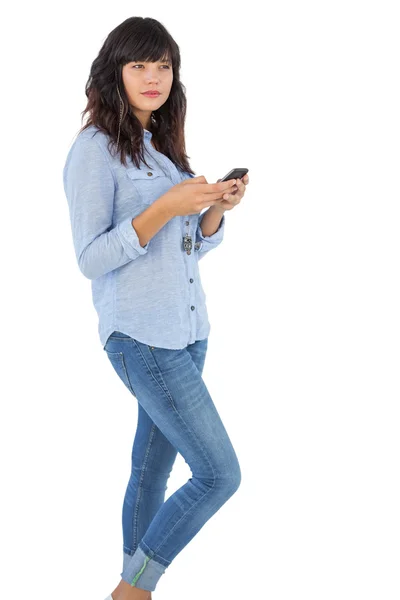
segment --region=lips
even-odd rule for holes
[[[147,91],[149,92],[144,92],[143,95],[150,96],[159,96],[160,94],[159,92],[153,91]]]

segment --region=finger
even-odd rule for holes
[[[207,202],[217,200],[221,200],[222,198],[222,193],[220,192],[215,192],[213,193],[207,193],[203,194],[201,199],[203,202]]]
[[[233,206],[239,204],[241,200],[242,197],[241,196],[237,196],[233,194],[224,194],[222,198],[222,200],[226,201]]]
[[[222,181],[218,180],[218,182],[214,184],[210,184],[213,186],[210,189],[211,192],[215,192],[219,191],[224,192],[224,191],[229,189],[234,185],[236,184],[236,179],[230,179],[232,180]]]
[[[237,186],[239,190],[243,191],[244,187],[245,189],[245,185],[244,183],[241,179],[237,179]]]
[[[200,191],[207,194],[219,193],[219,195],[227,191],[231,191],[232,187],[236,185],[236,181],[234,178],[233,180],[223,181],[218,182],[214,184],[205,183],[196,181],[195,184],[198,185]],[[189,181],[193,182],[195,179],[186,180],[184,181]]]
[[[207,207],[220,204],[222,202],[222,198],[220,198],[213,200],[208,200],[210,199],[204,200],[201,204],[201,209]]]
[[[203,193],[207,199],[221,198],[223,193],[231,193],[237,189],[236,183],[232,186],[230,183],[227,187],[226,182],[220,182],[224,185],[221,189],[219,183],[213,184],[207,184],[206,191],[203,186],[203,190],[199,188],[199,192]]]
[[[229,202],[236,203],[240,197],[239,197],[235,194],[224,193],[222,197],[223,200],[228,200]]]

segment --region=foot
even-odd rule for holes
[[[152,600],[151,591],[146,590],[131,586],[123,580],[121,580],[117,587],[113,591],[111,595],[112,600]]]

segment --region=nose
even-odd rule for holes
[[[158,81],[159,79],[159,75],[156,73],[158,72],[150,67],[145,71],[145,77],[146,81]]]

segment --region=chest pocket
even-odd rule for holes
[[[139,195],[141,200],[146,204],[151,204],[158,198],[165,193],[174,185],[171,179],[164,173],[160,167],[148,168],[144,166],[139,169],[135,167],[129,168],[126,171],[131,184]]]

